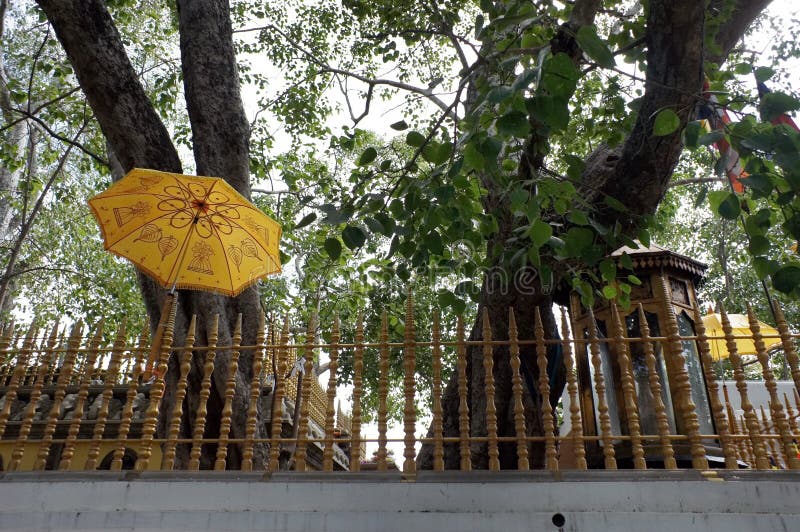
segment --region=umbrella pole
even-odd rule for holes
[[[157,365],[159,358],[165,328],[172,310],[173,305],[177,304],[177,293],[174,288],[168,292],[162,305],[159,322],[154,333],[153,339],[147,365],[142,379],[146,382],[153,380],[157,376]]]
[[[185,242],[181,249],[174,280],[171,289],[167,293],[161,309],[159,322],[154,333],[153,339],[147,365],[143,377],[144,382],[151,382],[157,377],[164,377],[156,372],[163,339],[164,330],[173,306],[177,303],[177,291],[176,291],[178,276],[183,265],[188,247],[187,242]],[[195,217],[195,224],[197,221],[197,217]]]

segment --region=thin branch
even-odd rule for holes
[[[698,184],[724,182],[727,180],[721,177],[714,177],[712,178],[699,178],[680,180],[675,181],[668,184],[668,188]]]
[[[75,147],[89,156],[99,163],[105,166],[109,166],[109,162],[83,145],[75,139],[70,139],[54,131],[42,120],[38,117],[22,109],[12,108],[11,110],[18,113],[35,122],[48,134],[52,137],[60,141]],[[81,133],[85,127],[85,123],[81,128]]]
[[[80,91],[80,87],[75,87],[70,90],[58,96],[39,105],[33,109],[29,113],[34,115],[43,109],[64,99],[76,92]],[[4,126],[0,127],[0,132],[4,131],[27,119],[27,115],[12,121],[11,121]]]

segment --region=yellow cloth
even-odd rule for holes
[[[191,176],[135,168],[122,179],[90,200],[89,204],[100,226],[106,249],[131,261],[165,287],[211,290],[230,296],[236,295],[262,277],[281,270],[278,246],[281,234],[280,226],[232,188],[227,182],[218,178]]]

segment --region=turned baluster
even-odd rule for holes
[[[570,400],[570,412],[571,430],[574,450],[573,450],[577,469],[586,471],[587,467],[581,412],[578,395],[578,386],[577,375],[567,319],[567,313],[566,309],[562,309],[561,317],[562,345],[567,383],[567,389]]]
[[[379,471],[387,471],[387,427],[388,409],[387,405],[388,385],[389,353],[388,317],[385,309],[381,316],[380,342],[379,349],[379,370],[378,393],[378,451],[376,456],[377,464],[376,469]]]
[[[510,354],[510,365],[512,372],[512,391],[515,433],[516,437],[517,456],[518,470],[529,470],[528,446],[526,438],[526,427],[524,414],[523,393],[523,388],[520,370],[521,365],[519,344],[518,339],[518,330],[513,308],[509,308],[509,332]]]
[[[196,332],[196,314],[193,314],[190,321],[186,334],[184,349],[180,352],[179,361],[179,378],[176,385],[174,402],[169,423],[167,430],[167,440],[164,446],[164,453],[162,459],[161,470],[171,470],[174,468],[177,442],[179,435],[184,399],[185,399],[189,373],[191,368],[192,351],[194,347]]]
[[[203,373],[196,412],[188,470],[198,470],[200,466],[200,462],[207,415],[207,404],[210,392],[218,339],[219,315],[215,315],[207,332],[208,346],[204,360]]]
[[[255,439],[257,428],[259,400],[261,396],[262,382],[261,374],[263,369],[265,346],[265,336],[264,332],[265,322],[265,318],[264,314],[260,312],[259,317],[258,327],[256,335],[256,345],[252,355],[252,379],[250,385],[250,391],[245,436],[245,440],[242,451],[242,471],[251,471],[253,467],[253,462]]]
[[[545,342],[544,331],[540,309],[535,307],[535,323],[534,334],[536,342],[536,350],[538,373],[538,384],[541,401],[541,411],[545,441],[545,465],[547,469],[553,471],[558,470],[558,465],[555,435],[555,426],[553,416],[553,409],[550,400],[550,392],[549,377],[547,369],[548,364],[547,357],[547,347]]]
[[[334,316],[329,355],[329,379],[326,394],[325,422],[324,431],[323,471],[333,471],[333,446],[335,441],[334,436],[334,424],[337,378],[340,332],[340,325],[338,313]]]
[[[283,405],[285,389],[285,375],[287,370],[289,333],[289,323],[288,318],[285,318],[283,328],[280,339],[280,345],[275,353],[276,359],[276,373],[274,381],[273,404],[271,423],[271,435],[268,469],[270,471],[275,471],[279,468],[280,462],[280,452],[282,440]]]
[[[307,467],[308,429],[310,413],[311,390],[316,380],[316,376],[313,369],[313,356],[314,358],[313,346],[315,338],[316,324],[316,315],[312,314],[307,328],[305,345],[304,350],[304,365],[302,379],[301,401],[298,425],[298,437],[295,455],[295,471],[306,471]]]
[[[242,315],[238,314],[236,323],[232,340],[232,347],[228,367],[228,374],[224,394],[224,404],[221,415],[219,441],[214,466],[214,470],[225,470],[232,415],[233,415],[233,402],[235,397],[236,377],[238,370],[238,362],[240,354],[240,350],[242,334]]]

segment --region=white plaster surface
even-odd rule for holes
[[[224,531],[251,530],[283,532],[317,531],[338,532],[374,531],[421,532],[559,531],[552,519],[557,512],[565,517],[564,531],[642,531],[649,532],[694,530],[721,532],[800,531],[800,476],[789,472],[720,474],[721,480],[707,480],[694,472],[595,472],[558,475],[540,472],[525,474],[422,474],[413,482],[402,481],[398,475],[274,475],[271,479],[258,474],[224,473],[127,475],[115,473],[65,474],[61,473],[9,474],[0,477],[0,530],[36,531],[49,530],[117,531],[122,530]]]

